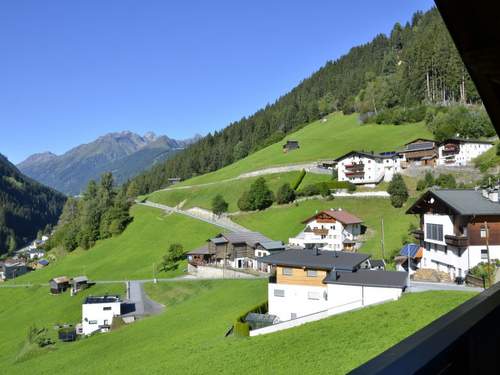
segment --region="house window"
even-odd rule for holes
[[[90,320],[89,323],[90,324],[92,325],[97,324],[97,320]]]
[[[426,238],[429,239],[439,241],[443,241],[443,225],[441,224],[437,224],[427,223],[426,226]]]
[[[480,237],[482,238],[486,238],[487,236],[487,229],[485,227],[481,227],[480,232]]]
[[[331,225],[330,228],[330,229],[335,230],[335,225]]]
[[[488,250],[486,249],[481,249],[481,259],[486,260],[488,259]]]
[[[317,277],[317,271],[315,270],[307,270],[307,277]]]
[[[291,319],[296,319],[297,318],[297,314],[295,313],[291,313]]]
[[[291,268],[282,268],[282,275],[287,276],[292,276],[293,274],[293,269]]]
[[[285,291],[281,289],[274,289],[274,296],[277,297],[285,297]]]
[[[111,307],[107,306],[109,307],[103,307],[103,311],[110,311],[111,309]]]
[[[308,299],[311,300],[319,300],[320,298],[320,293],[318,292],[314,292],[310,291],[309,293],[308,291]]]

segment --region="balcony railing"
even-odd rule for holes
[[[500,283],[496,283],[491,287],[433,322],[355,370],[351,374],[464,374],[490,374],[498,372],[498,358],[500,358],[500,346],[497,341],[500,334]],[[405,324],[401,321],[396,324]]]
[[[445,235],[445,243],[450,246],[461,248],[466,247],[468,247],[469,243],[469,238],[470,237],[466,236]]]
[[[412,232],[414,237],[417,241],[424,240],[424,231],[420,229],[416,230],[415,230]]]

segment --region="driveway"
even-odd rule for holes
[[[130,281],[126,283],[128,288],[127,292],[128,302],[134,304],[135,306],[134,310],[123,315],[127,316],[128,315],[138,317],[142,317],[154,315],[161,313],[164,309],[166,307],[150,299],[145,292],[143,288],[143,283],[139,281]]]
[[[443,283],[423,282],[411,281],[408,289],[407,287],[407,292],[420,292],[437,290],[440,291],[453,291],[476,292],[481,292],[485,289],[481,288],[464,286],[465,285],[459,285],[452,283]]]

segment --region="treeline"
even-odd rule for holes
[[[50,231],[50,227],[56,223],[65,201],[65,196],[26,177],[0,153],[0,256],[13,251],[35,238],[39,230]]]
[[[127,186],[125,185],[118,189],[114,187],[113,177],[111,173],[104,173],[99,182],[91,180],[81,198],[69,198],[65,204],[55,232],[48,242],[48,248],[53,248],[61,245],[66,251],[72,251],[78,247],[85,249],[92,247],[97,240],[105,239],[122,232],[131,220],[129,212],[131,201],[127,195]]]
[[[280,140],[288,133],[295,131],[305,124],[334,111],[347,113],[360,112],[366,119],[384,112],[399,111],[392,120],[403,114],[403,122],[426,115],[426,109],[418,111],[418,106],[448,106],[452,104],[472,105],[480,103],[480,99],[436,8],[424,13],[418,12],[413,15],[412,20],[404,25],[396,24],[389,35],[380,34],[369,43],[353,48],[338,60],[329,62],[310,77],[306,79],[290,92],[249,117],[233,123],[221,131],[208,135],[167,161],[158,165],[134,179],[135,188],[142,194],[167,186],[169,177],[187,178],[216,170],[240,159],[255,151]],[[378,119],[382,123],[387,120]]]

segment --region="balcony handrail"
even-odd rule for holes
[[[488,370],[496,368],[497,359],[500,354],[500,347],[497,342],[500,331],[497,322],[500,316],[500,282],[490,288],[477,295],[371,360],[350,372],[355,375],[368,374],[393,374],[400,373],[404,374],[425,373],[492,373]]]

